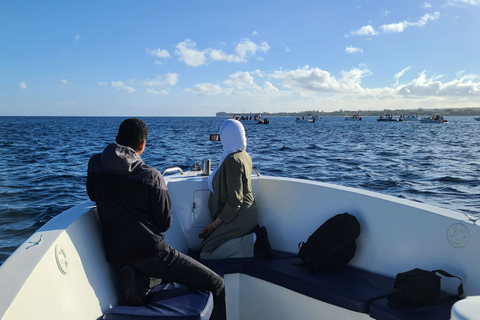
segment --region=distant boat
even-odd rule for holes
[[[423,123],[444,123],[448,122],[447,120],[443,118],[443,115],[437,115],[439,114],[426,118],[424,118],[420,119],[420,122]]]
[[[377,120],[378,121],[383,121],[396,122],[403,121],[403,119],[401,118],[394,118],[393,115],[389,114],[388,114],[384,116],[380,116]]]
[[[357,115],[353,115],[349,117],[345,117],[345,120],[348,121],[361,121],[362,119],[358,114]]]
[[[419,119],[418,120],[418,115],[414,114],[415,115],[407,115],[409,116],[402,115],[401,117],[403,121],[418,121]]]
[[[232,118],[241,122],[245,125],[246,124],[269,124],[269,120],[268,118],[262,119],[262,117],[260,113],[257,113],[253,115],[252,114],[248,115],[233,115]]]
[[[474,118],[476,121],[480,121],[480,117],[476,117]]]
[[[318,115],[306,114],[305,115],[301,117],[303,118],[298,117],[296,118],[296,122],[299,123],[314,123],[319,120],[321,120],[321,119]]]

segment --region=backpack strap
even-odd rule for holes
[[[443,270],[433,270],[434,273],[438,273],[442,275],[443,276],[447,277],[451,277],[456,278],[460,280],[460,284],[458,288],[457,295],[455,295],[455,297],[459,297],[460,296],[464,293],[463,286],[463,281],[460,277],[456,276],[453,275]],[[440,300],[443,300],[447,298],[444,298]]]

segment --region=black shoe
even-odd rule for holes
[[[133,306],[140,306],[144,305],[144,298],[146,293],[147,285],[145,277],[139,274],[129,265],[124,265],[120,270],[120,278],[121,300],[122,305]]]
[[[264,257],[268,259],[274,259],[274,256],[269,242],[268,235],[266,228],[264,226],[260,227],[257,224],[257,226],[253,231],[257,236],[256,243],[255,241],[254,247],[255,255],[258,256]]]

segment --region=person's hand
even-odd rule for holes
[[[210,222],[202,231],[198,236],[200,239],[204,239],[209,237],[211,233],[216,229],[214,227]]]

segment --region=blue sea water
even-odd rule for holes
[[[312,124],[297,124],[294,117],[272,117],[269,125],[246,125],[249,152],[255,167],[261,174],[321,181],[374,191],[450,209],[480,218],[480,140],[480,124],[471,117],[448,117],[448,124],[437,124],[377,122],[375,117],[367,117],[361,122],[344,121],[344,117],[329,117]],[[119,125],[124,118],[110,117],[0,117],[0,147],[2,151],[0,166],[0,264],[28,237],[51,218],[69,208],[88,199],[85,188],[87,165],[89,158],[114,140]],[[187,170],[191,162],[209,158],[218,163],[222,150],[221,143],[209,141],[209,134],[218,132],[221,122],[226,118],[214,117],[142,117],[149,129],[146,152],[142,155],[144,161],[162,171],[171,166],[179,166]]]

